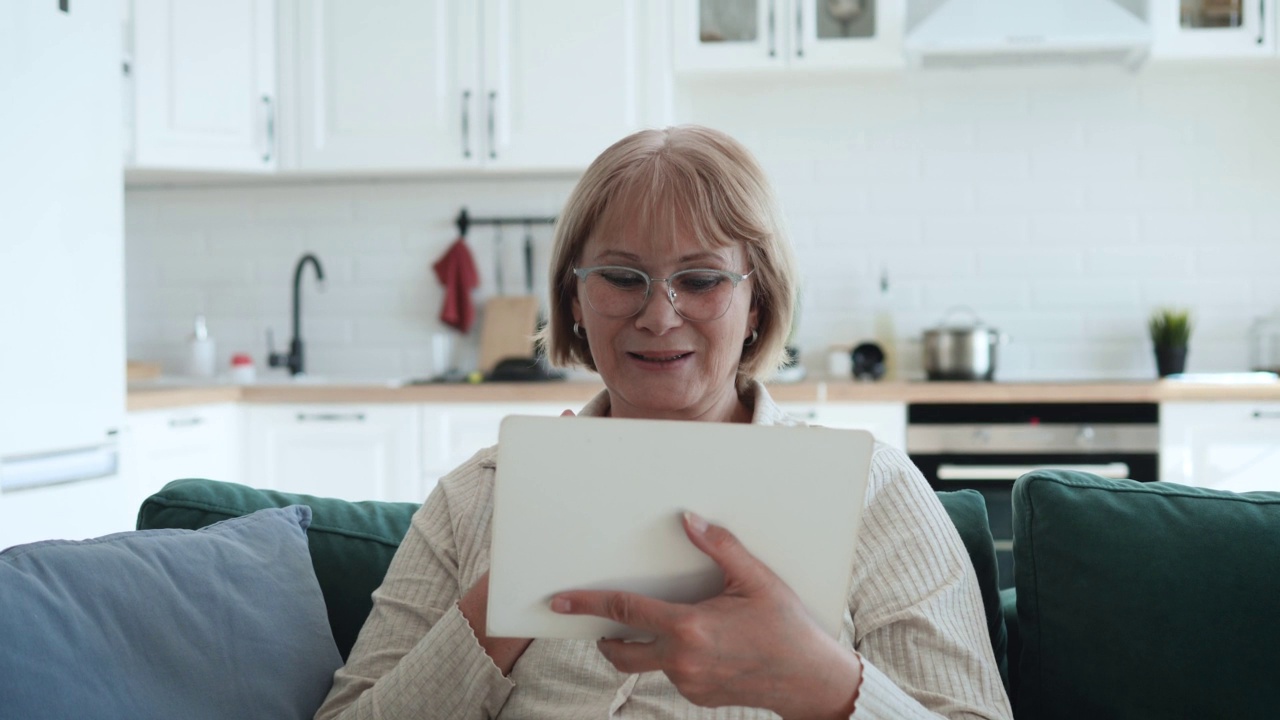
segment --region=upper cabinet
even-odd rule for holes
[[[125,36],[126,101],[132,104],[125,114],[133,117],[132,157],[126,163],[138,168],[250,171],[273,170],[276,166],[276,6],[274,0],[131,0],[132,32]]]
[[[903,67],[904,0],[673,0],[673,36],[676,70],[687,71],[754,70],[769,68],[816,68],[835,69],[884,68]]]
[[[1280,8],[1278,0],[1150,0],[1148,10],[1153,36],[1153,58],[1266,57],[1274,56],[1276,49],[1277,12]]]
[[[648,94],[661,70],[659,51],[647,31],[651,8],[638,0],[545,0],[535,3],[512,0],[296,0],[297,165],[300,170],[444,170],[474,168],[581,170],[604,148],[627,133],[663,119],[650,113],[658,103]]]

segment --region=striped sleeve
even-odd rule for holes
[[[460,720],[496,717],[514,686],[488,658],[456,603],[475,580],[474,563],[465,562],[476,548],[476,537],[487,524],[485,483],[491,480],[492,461],[482,452],[442,481],[417,513],[380,586],[373,594],[373,606],[345,666],[336,672],[332,689],[316,716],[317,720],[371,720],[408,717]]]
[[[921,474],[901,451],[877,443],[862,523],[850,600],[853,644],[863,660],[863,681],[852,718],[856,720],[879,718],[1009,718],[1013,717],[990,644],[976,574],[953,523]]]

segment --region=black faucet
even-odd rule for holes
[[[309,261],[314,267],[318,282],[323,283],[324,275],[320,262],[314,254],[306,253],[299,259],[294,271],[292,302],[292,334],[288,354],[276,353],[273,349],[271,330],[268,331],[269,366],[274,367],[284,366],[289,369],[291,376],[296,376],[304,372],[304,356],[300,330],[300,283],[304,267]]]

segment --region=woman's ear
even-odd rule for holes
[[[579,300],[576,294],[572,297],[571,306],[571,314],[575,323],[582,323],[582,314]]]
[[[759,331],[759,309],[757,304],[753,301],[752,307],[749,312],[746,333],[744,336],[744,341],[749,339],[753,330]]]

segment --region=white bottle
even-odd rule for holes
[[[188,341],[188,347],[187,374],[192,377],[203,378],[213,378],[216,373],[216,355],[214,339],[209,336],[204,315],[197,315],[194,330]]]
[[[889,380],[896,379],[900,369],[897,354],[897,339],[894,323],[887,268],[882,267],[879,282],[879,290],[875,304],[874,327],[874,334],[876,342],[881,348],[885,355],[885,372],[884,379]]]

